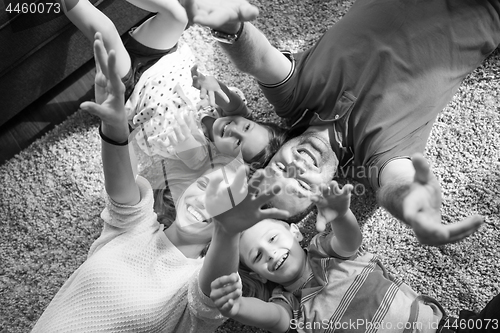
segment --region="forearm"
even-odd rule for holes
[[[289,65],[287,62],[282,60],[283,55],[271,45],[267,38],[255,26],[248,22],[245,22],[243,31],[239,39],[233,45],[222,43],[218,43],[229,57],[237,69],[253,76],[258,80],[265,83],[275,83],[282,79],[288,74],[289,68],[282,68]],[[238,25],[233,31],[223,30],[229,32],[236,32]],[[276,79],[277,74],[281,77]]]
[[[139,190],[135,182],[135,178],[130,156],[128,145],[121,146],[111,144],[102,140],[102,157],[105,182],[105,187],[108,194],[113,200],[118,203],[132,205],[137,203],[140,199],[140,195]],[[125,142],[128,138],[128,126],[126,123],[118,125],[111,125],[102,123],[102,132],[104,136],[118,143]]]
[[[403,201],[410,191],[411,181],[406,181],[401,179],[390,182],[388,182],[379,189],[377,193],[377,200],[380,206],[384,207],[389,213],[398,219],[406,223],[404,216]]]
[[[337,217],[334,221],[330,222],[331,227],[333,232],[332,234],[331,245],[333,249],[339,248],[346,252],[354,252],[358,249],[361,244],[362,240],[362,235],[356,218],[350,209],[341,217]]]
[[[224,275],[229,275],[232,273],[237,272],[239,263],[239,233],[233,233],[227,232],[216,222],[214,222],[214,230],[212,240],[200,272],[200,288],[205,295],[210,295],[212,281]]]
[[[291,319],[290,314],[281,306],[277,304],[263,301],[259,299],[251,297],[242,297],[240,301],[240,308],[237,315],[236,315],[231,318],[241,323],[247,325],[261,328],[271,332],[286,332],[289,327]]]

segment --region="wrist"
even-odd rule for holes
[[[113,125],[102,122],[99,128],[99,134],[103,141],[107,142],[113,145],[127,145],[128,143],[129,132],[129,128],[126,124],[122,126],[120,125]]]
[[[229,44],[234,44],[240,37],[243,34],[244,22],[233,23],[224,25],[216,29],[211,29],[211,33],[213,38],[218,41],[222,43]]]

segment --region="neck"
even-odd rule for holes
[[[212,117],[208,116],[206,116],[202,118],[201,122],[204,126],[205,130],[205,133],[212,142],[214,141],[213,136],[213,125],[216,119]]]
[[[177,249],[183,253],[185,257],[189,258],[196,259],[200,257],[201,253],[205,248],[207,244],[206,242],[201,243],[195,236],[183,235],[180,234],[175,227],[174,222],[171,226],[164,231],[167,237],[170,241]]]
[[[308,264],[308,260],[306,259],[305,259],[299,274],[292,280],[287,283],[283,283],[282,286],[288,291],[292,292],[298,289],[303,286],[309,277],[311,272],[310,267]]]

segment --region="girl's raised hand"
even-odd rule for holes
[[[242,284],[238,274],[233,272],[232,274],[219,277],[211,283],[211,290],[210,297],[223,316],[230,317],[237,315],[240,307],[240,302],[242,295]]]
[[[222,89],[219,84],[216,78],[212,76],[206,76],[198,71],[198,66],[196,65],[191,68],[191,73],[193,82],[192,85],[200,91],[200,98],[203,100],[208,98],[209,104],[213,107],[217,106],[215,99],[215,93],[217,93],[226,103],[230,102],[229,98]]]
[[[90,102],[85,102],[81,104],[81,108],[99,117],[105,124],[113,126],[119,124],[121,125],[127,122],[124,105],[124,94],[125,88],[117,72],[116,59],[116,54],[112,49],[108,55],[103,43],[101,33],[96,33],[94,43],[94,54],[97,70],[95,79],[96,89],[99,95],[95,97],[98,103]]]
[[[286,211],[275,208],[261,208],[282,190],[278,184],[262,191],[259,190],[259,186],[266,173],[262,170],[257,170],[247,185],[246,176],[248,166],[243,165],[238,168],[235,178],[231,184],[222,184],[223,177],[222,173],[211,179],[208,185],[205,198],[205,206],[208,212],[227,232],[234,233],[238,233],[249,228],[259,221],[269,218],[282,219],[288,218],[290,214]]]
[[[333,221],[338,217],[343,216],[349,211],[351,194],[353,187],[351,184],[345,184],[341,190],[337,182],[332,180],[327,184],[322,184],[319,188],[320,193],[312,196],[311,199],[316,205],[318,209],[316,225],[316,228],[318,232],[324,231],[327,223]]]

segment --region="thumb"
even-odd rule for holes
[[[105,108],[101,105],[94,102],[86,101],[87,102],[83,102],[80,106],[81,109],[90,113],[91,114],[95,115],[102,119],[104,114],[105,114]]]
[[[319,232],[323,232],[326,228],[326,223],[327,223],[326,219],[323,214],[322,214],[318,211],[316,219],[316,230]]]
[[[419,183],[424,184],[428,183],[430,176],[430,168],[429,164],[425,158],[420,154],[416,154],[412,156],[412,162],[415,169],[415,175],[414,180]]]

